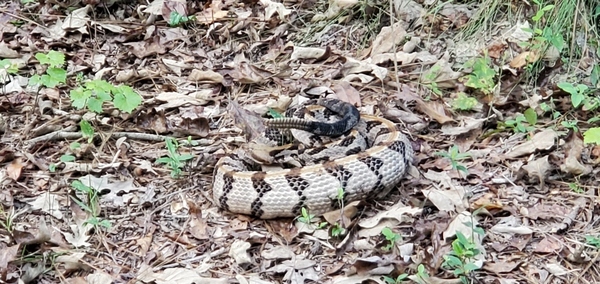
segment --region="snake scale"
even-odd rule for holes
[[[215,167],[213,183],[213,199],[218,206],[227,211],[249,215],[264,219],[283,217],[295,217],[300,215],[302,208],[306,208],[312,215],[319,215],[340,207],[339,192],[343,190],[344,205],[348,202],[387,195],[404,176],[413,160],[413,149],[407,137],[399,131],[394,123],[386,119],[368,115],[360,115],[359,111],[351,104],[334,99],[319,99],[317,104],[338,115],[339,120],[334,122],[307,121],[301,118],[292,117],[275,119],[267,122],[268,126],[276,128],[298,128],[320,135],[337,136],[348,131],[357,125],[362,125],[368,148],[358,151],[353,148],[345,149],[346,143],[337,144],[345,153],[339,157],[327,159],[320,163],[293,168],[284,168],[271,171],[252,170],[237,158],[231,155],[220,158]],[[318,152],[320,148],[313,151]]]

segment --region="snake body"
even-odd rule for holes
[[[346,155],[313,165],[269,171],[255,171],[248,168],[244,162],[232,156],[225,156],[217,162],[214,173],[213,186],[213,197],[217,205],[227,211],[249,215],[264,219],[283,217],[295,217],[300,215],[302,208],[306,208],[311,215],[318,215],[335,209],[348,202],[387,195],[404,176],[413,159],[413,150],[407,137],[399,131],[394,123],[386,119],[368,115],[357,117],[358,111],[353,105],[336,100],[326,99],[319,102],[332,111],[340,114],[340,121],[333,123],[307,123],[294,119],[283,119],[268,124],[277,127],[301,128],[309,131],[319,128],[327,135],[337,135],[339,131],[344,132],[359,122],[365,127],[364,131],[369,148],[357,153],[355,149],[347,149]],[[343,203],[340,199],[340,192],[343,192]]]

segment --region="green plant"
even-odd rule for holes
[[[425,269],[425,267],[423,264],[419,264],[419,265],[417,268],[417,272],[416,276],[418,277],[411,279],[414,281],[418,283],[419,284],[424,284],[431,283],[429,280],[430,277],[428,273]]]
[[[573,192],[581,194],[585,192],[584,191],[577,183],[573,182],[568,184],[569,187]]]
[[[600,249],[600,238],[596,236],[588,235],[586,235],[585,238],[585,242],[589,245],[593,246],[598,249],[599,247]]]
[[[545,113],[550,112],[552,113],[552,119],[556,119],[560,117],[561,115],[561,113],[555,109],[554,99],[552,98],[550,98],[550,102],[549,103],[545,102],[541,103],[539,106],[541,110],[545,112]]]
[[[0,206],[0,218],[1,216],[2,220],[0,223],[4,229],[8,231],[8,232],[12,232],[14,228],[14,220],[19,214],[15,213],[14,208],[15,207],[11,207],[9,212],[4,211],[3,206]]]
[[[6,73],[11,74],[16,74],[18,71],[18,66],[7,59],[3,59],[1,60],[0,61],[0,69],[2,69],[6,70]]]
[[[166,138],[165,142],[168,153],[168,157],[162,157],[156,160],[157,163],[162,164],[166,164],[171,171],[170,175],[174,178],[178,178],[181,175],[184,162],[193,158],[193,155],[189,154],[179,154],[178,151],[179,145],[176,139],[170,138]]]
[[[90,143],[91,143],[94,137],[94,133],[95,133],[94,129],[90,123],[86,120],[81,120],[80,123],[80,128],[83,138],[87,138],[89,144]]]
[[[175,11],[172,11],[169,16],[168,25],[171,27],[175,27],[183,25],[195,20],[195,16],[184,16]]]
[[[583,133],[584,139],[584,143],[587,144],[593,144],[600,145],[600,127],[595,127],[587,130]]]
[[[457,98],[453,100],[452,105],[452,107],[456,110],[468,111],[473,109],[477,104],[478,102],[476,98],[470,97],[465,94],[466,93],[460,92],[457,97]]]
[[[577,108],[583,104],[583,110],[590,111],[596,109],[600,104],[600,99],[596,96],[590,96],[594,90],[583,84],[579,84],[575,85],[571,83],[561,82],[556,85],[563,90],[571,95],[571,100],[573,107]]]
[[[313,225],[313,223],[318,223],[314,226],[318,229],[323,229],[327,224],[327,222],[320,222],[322,223],[315,222],[315,215],[309,213],[308,209],[304,207],[302,207],[301,212],[301,216],[298,216],[297,219],[300,222],[309,225]]]
[[[115,86],[104,80],[94,80],[83,83],[85,84],[70,91],[71,103],[75,108],[80,109],[86,107],[90,110],[99,113],[103,113],[103,103],[112,101],[113,105],[118,109],[125,112],[130,113],[141,104],[142,100],[141,96],[134,91],[131,87],[125,85]]]
[[[383,279],[387,284],[396,284],[404,282],[406,280],[408,280],[408,274],[404,273],[399,275],[395,278],[387,276],[384,276]]]
[[[528,108],[523,114],[518,115],[513,119],[506,120],[503,124],[503,126],[513,130],[513,132],[518,133],[527,133],[532,131],[535,129],[533,125],[537,124],[537,114],[532,108]],[[529,124],[527,126],[525,122]]]
[[[100,214],[99,200],[99,196],[98,191],[91,187],[84,185],[80,180],[76,180],[71,183],[71,186],[75,189],[76,193],[84,194],[83,202],[80,198],[74,196],[70,196],[73,201],[77,204],[84,210],[90,214],[91,216],[85,223],[93,225],[95,227],[101,226],[109,229],[111,225],[109,221],[96,217]]]
[[[433,93],[441,97],[442,93],[442,92],[439,88],[436,81],[435,81],[441,71],[441,66],[437,65],[434,65],[431,69],[426,72],[423,77],[425,82],[425,86],[429,88]]]
[[[443,157],[449,159],[451,163],[453,169],[461,171],[468,173],[468,172],[467,168],[463,165],[458,162],[464,160],[472,156],[468,153],[460,153],[460,152],[457,145],[452,145],[454,146],[450,147],[448,151],[440,151],[435,153],[435,155]]]
[[[335,223],[335,224],[331,226],[330,231],[330,235],[333,237],[338,237],[342,236],[346,234],[346,229],[342,227],[339,223]]]
[[[574,131],[578,131],[578,125],[577,127],[578,122],[575,118],[574,120],[565,120],[561,122],[561,125],[566,128],[568,129],[572,129]]]
[[[467,61],[464,65],[465,68],[470,68],[472,69],[471,73],[466,76],[467,80],[464,84],[469,87],[480,91],[486,95],[491,95],[496,85],[495,81],[496,73],[495,69],[492,67],[492,63],[489,57],[486,56],[473,59],[474,60]]]
[[[476,256],[479,255],[480,251],[477,246],[472,237],[468,240],[460,231],[455,232],[457,237],[452,243],[452,250],[449,254],[444,256],[444,261],[441,268],[452,270],[455,275],[460,277],[462,283],[468,283],[468,277],[472,271],[478,270],[479,268],[473,261]]]
[[[388,242],[382,249],[385,251],[389,251],[394,248],[395,243],[401,239],[401,236],[398,234],[393,232],[390,228],[386,227],[384,228],[383,228],[381,232],[384,237],[385,237],[387,242]]]
[[[62,83],[62,84],[66,83],[66,70],[62,68],[65,62],[65,56],[63,53],[51,50],[47,54],[41,53],[36,53],[35,57],[42,65],[46,65],[48,66],[44,75],[34,75],[30,78],[29,85],[35,86],[42,85],[49,88],[53,88]]]

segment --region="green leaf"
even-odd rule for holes
[[[80,123],[80,127],[83,137],[88,139],[88,144],[89,142],[90,144],[94,137],[94,130],[91,124],[86,120],[81,120]]]
[[[79,149],[81,146],[81,144],[77,142],[72,142],[74,143],[70,143],[69,148],[72,150]]]
[[[70,91],[70,95],[71,101],[72,106],[78,109],[82,109],[86,104],[87,100],[92,96],[92,92],[81,87],[79,87],[75,89]]]
[[[585,97],[586,96],[580,93],[574,93],[576,94],[571,94],[571,100],[574,107],[576,108],[584,101]]]
[[[63,53],[52,50],[48,52],[47,57],[48,61],[47,64],[48,64],[52,67],[61,67],[65,62],[65,56]]]
[[[591,82],[593,87],[598,87],[598,83],[600,79],[600,65],[595,65],[592,70],[590,77]]]
[[[48,68],[46,72],[53,80],[61,83],[65,83],[66,81],[66,70],[65,70],[61,68],[51,67],[52,68]]]
[[[587,144],[600,144],[600,127],[594,127],[596,128],[591,128],[586,131],[583,133],[584,139],[584,143]]]
[[[169,163],[173,161],[173,159],[169,157],[162,157],[158,159],[157,158],[156,163],[162,164],[166,164]]]
[[[88,109],[94,112],[98,113],[102,113],[103,111],[102,106],[104,101],[96,97],[92,97],[87,100],[87,105]]]
[[[81,192],[88,193],[94,192],[92,188],[85,185],[79,180],[74,180],[71,184],[72,187]]]
[[[122,85],[118,87],[116,93],[114,94],[114,98],[113,103],[118,109],[127,113],[130,113],[141,104],[142,100],[141,96],[134,91],[131,87]]]
[[[573,84],[566,82],[561,82],[557,84],[558,87],[564,91],[572,95],[578,93],[578,91]]]
[[[460,110],[472,110],[477,104],[477,99],[472,97],[470,97],[465,94],[461,92],[453,102],[453,108]]]
[[[63,162],[71,162],[76,160],[75,156],[71,155],[63,155],[60,157],[60,161]]]
[[[36,74],[31,77],[28,83],[28,85],[33,86],[37,86],[41,85],[41,78],[40,76]]]
[[[56,170],[57,165],[53,163],[51,163],[48,168],[50,172],[54,173]]]
[[[528,108],[524,113],[525,118],[528,123],[533,126],[537,124],[537,114],[534,109],[530,108]]]
[[[192,159],[194,156],[191,154],[181,154],[183,155],[178,155],[177,160],[182,161],[186,161]]]

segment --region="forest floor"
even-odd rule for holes
[[[595,127],[600,100],[596,91],[600,77],[597,18],[600,8],[573,1],[542,2],[508,1],[465,1],[461,4],[426,0],[361,1],[355,0],[209,1],[155,0],[146,5],[138,1],[93,0],[67,1],[3,1],[0,5],[0,134],[0,283],[462,283],[599,283],[598,166],[600,159],[600,128]],[[260,115],[283,111],[301,96],[329,94],[358,106],[361,112],[391,119],[410,137],[416,158],[409,175],[386,198],[345,205],[356,213],[341,223],[330,215],[262,220],[223,211],[212,202],[212,174],[217,160],[244,143],[244,134],[230,116],[231,101]]]

